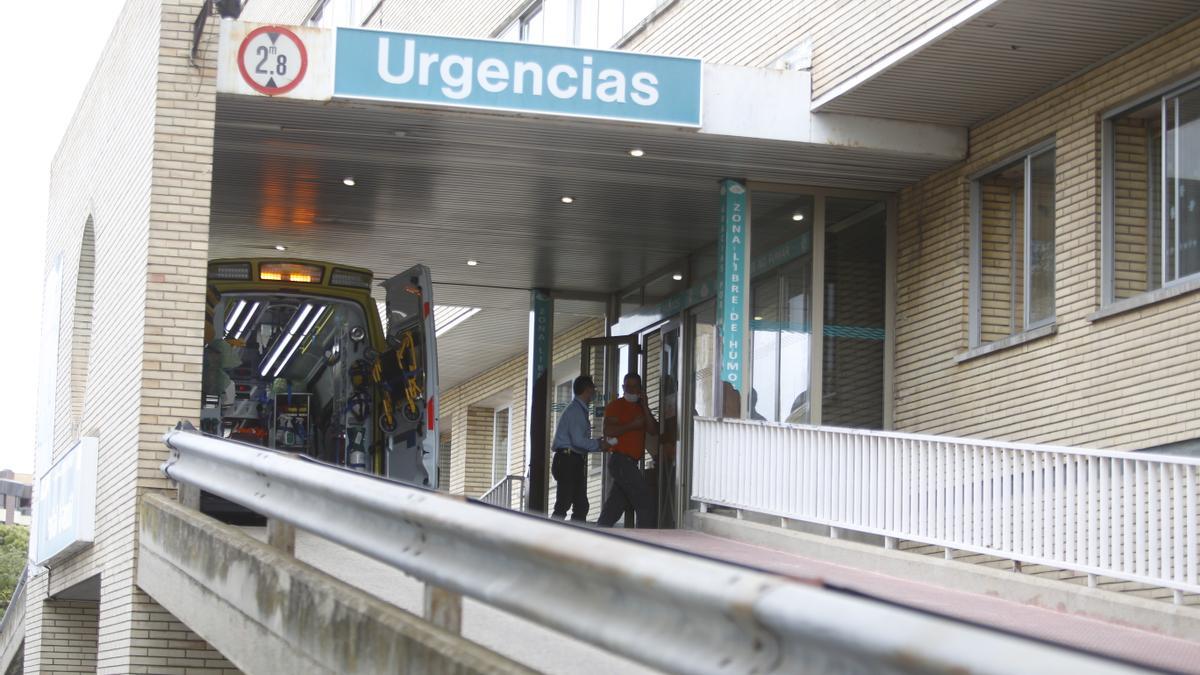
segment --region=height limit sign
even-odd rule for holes
[[[248,85],[260,93],[270,96],[286,94],[300,84],[307,70],[308,53],[301,39],[289,29],[278,26],[262,26],[247,34],[239,47],[238,64],[241,75]]]

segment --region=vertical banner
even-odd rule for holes
[[[531,292],[531,301],[528,356],[529,364],[527,407],[527,440],[528,482],[526,510],[532,512],[546,513],[548,505],[549,473],[550,413],[552,380],[551,375],[551,356],[553,345],[553,301],[548,292],[536,289]]]
[[[721,224],[718,243],[718,268],[717,319],[720,344],[719,361],[723,416],[735,416],[740,409],[740,401],[746,390],[743,374],[748,262],[748,217],[746,188],[741,182],[730,179],[721,181]]]

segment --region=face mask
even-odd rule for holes
[[[637,403],[639,399],[638,394],[625,394],[624,396],[625,400],[631,403]]]

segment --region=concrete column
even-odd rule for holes
[[[527,511],[547,514],[549,485],[549,435],[552,394],[551,357],[553,346],[553,300],[546,290],[533,290],[531,296],[531,318],[529,336],[528,361],[529,365],[527,405],[527,419],[528,429],[526,445],[528,468]]]
[[[722,417],[742,418],[748,404],[749,385],[745,381],[748,371],[745,353],[749,308],[749,253],[750,221],[748,191],[743,182],[731,179],[721,181],[721,222],[718,240],[717,330],[719,349],[719,381],[717,409]]]

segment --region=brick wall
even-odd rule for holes
[[[146,247],[150,194],[159,6],[150,0],[134,0],[126,6],[113,31],[51,165],[47,223],[46,266],[62,260],[62,285],[56,395],[54,460],[72,446],[80,429],[99,437],[95,545],[56,568],[53,575],[41,574],[31,578],[27,590],[25,669],[28,673],[49,670],[57,646],[42,634],[55,616],[42,610],[47,597],[107,569],[109,578],[131,587],[137,464],[138,420],[141,350],[138,338],[144,318]],[[87,280],[87,254],[81,255],[88,222],[94,229],[94,286],[90,295],[78,292],[77,280]],[[73,368],[83,357],[73,346],[88,344],[87,367]],[[76,304],[91,299],[92,312]]]
[[[699,57],[713,63],[768,67],[807,37],[812,39],[814,96],[819,96],[975,1],[969,0],[744,0],[736,3],[723,0],[677,0],[621,46],[632,51]],[[391,30],[483,37],[492,35],[525,4],[524,0],[437,0],[418,2],[411,0],[386,0],[368,25]],[[283,4],[288,0],[252,0],[268,7]],[[295,16],[295,10],[274,9],[277,16]]]
[[[525,444],[527,425],[525,412],[526,398],[527,358],[522,354],[480,374],[464,383],[442,393],[442,417],[451,419],[451,447],[449,492],[477,496],[491,486],[491,455],[492,409],[504,401],[511,406],[510,440],[511,450],[508,474],[526,475]],[[555,335],[552,363],[556,363],[579,358],[580,343],[584,338],[603,336],[603,322],[599,319],[586,320]],[[484,407],[477,404],[485,401],[490,403]]]
[[[478,37],[489,37],[515,12],[524,4],[526,0],[474,0],[467,2],[456,0],[426,0],[419,2],[408,0],[385,0],[368,25],[389,30]]]
[[[640,33],[635,36],[623,47],[635,51],[700,57],[709,62],[767,68],[806,37],[811,38],[812,54],[813,95],[819,96],[971,3],[967,0],[755,0],[732,3],[722,0],[678,0]]]
[[[1152,141],[1146,120],[1123,118],[1114,124],[1114,186],[1116,198],[1114,213],[1114,251],[1115,298],[1126,298],[1149,290],[1150,273],[1161,275],[1160,265],[1148,265],[1149,245],[1151,229],[1157,226],[1160,209],[1151,209],[1148,164],[1150,158],[1149,145]]]
[[[93,222],[90,216],[84,226],[77,267],[71,339],[71,368],[70,379],[71,397],[70,436],[79,436],[85,400],[90,347],[91,343],[95,270],[95,243]]]
[[[91,632],[96,643],[88,670],[104,673],[230,671],[232,666],[197,638],[179,639],[188,630],[135,587],[137,498],[146,491],[171,489],[158,470],[165,456],[160,434],[181,417],[194,417],[198,402],[214,95],[215,21],[210,23],[199,60],[190,64],[191,26],[202,4],[200,0],[130,0],[119,18],[52,165],[46,265],[62,260],[63,280],[56,414],[55,457],[71,447],[79,430],[99,437],[95,545],[28,584],[26,672],[52,671],[59,645],[46,633],[53,628],[55,601],[46,598],[100,573],[100,600]],[[84,248],[86,222],[94,231],[94,258]],[[90,294],[76,286],[91,276],[94,284]]]
[[[40,664],[40,671],[50,673],[95,673],[97,666],[97,635],[98,603],[86,601],[48,601],[41,603],[41,619],[43,627],[41,638],[41,650],[43,654]]]
[[[980,180],[980,230],[982,246],[980,275],[981,281],[980,306],[980,339],[984,344],[1020,331],[1023,313],[1023,259],[1024,243],[1023,176],[1014,180],[1001,176],[991,176]]]
[[[1200,20],[1194,20],[1105,64],[970,132],[971,158],[904,191],[900,197],[896,377],[896,427],[903,430],[1096,447],[1136,448],[1200,437],[1194,355],[1200,348],[1194,327],[1199,306],[1195,295],[1186,295],[1092,323],[1087,318],[1100,303],[1101,112],[1158,87],[1200,72]],[[967,348],[968,232],[969,175],[1053,135],[1056,140],[1056,289],[1057,334],[959,364],[952,358]]]

